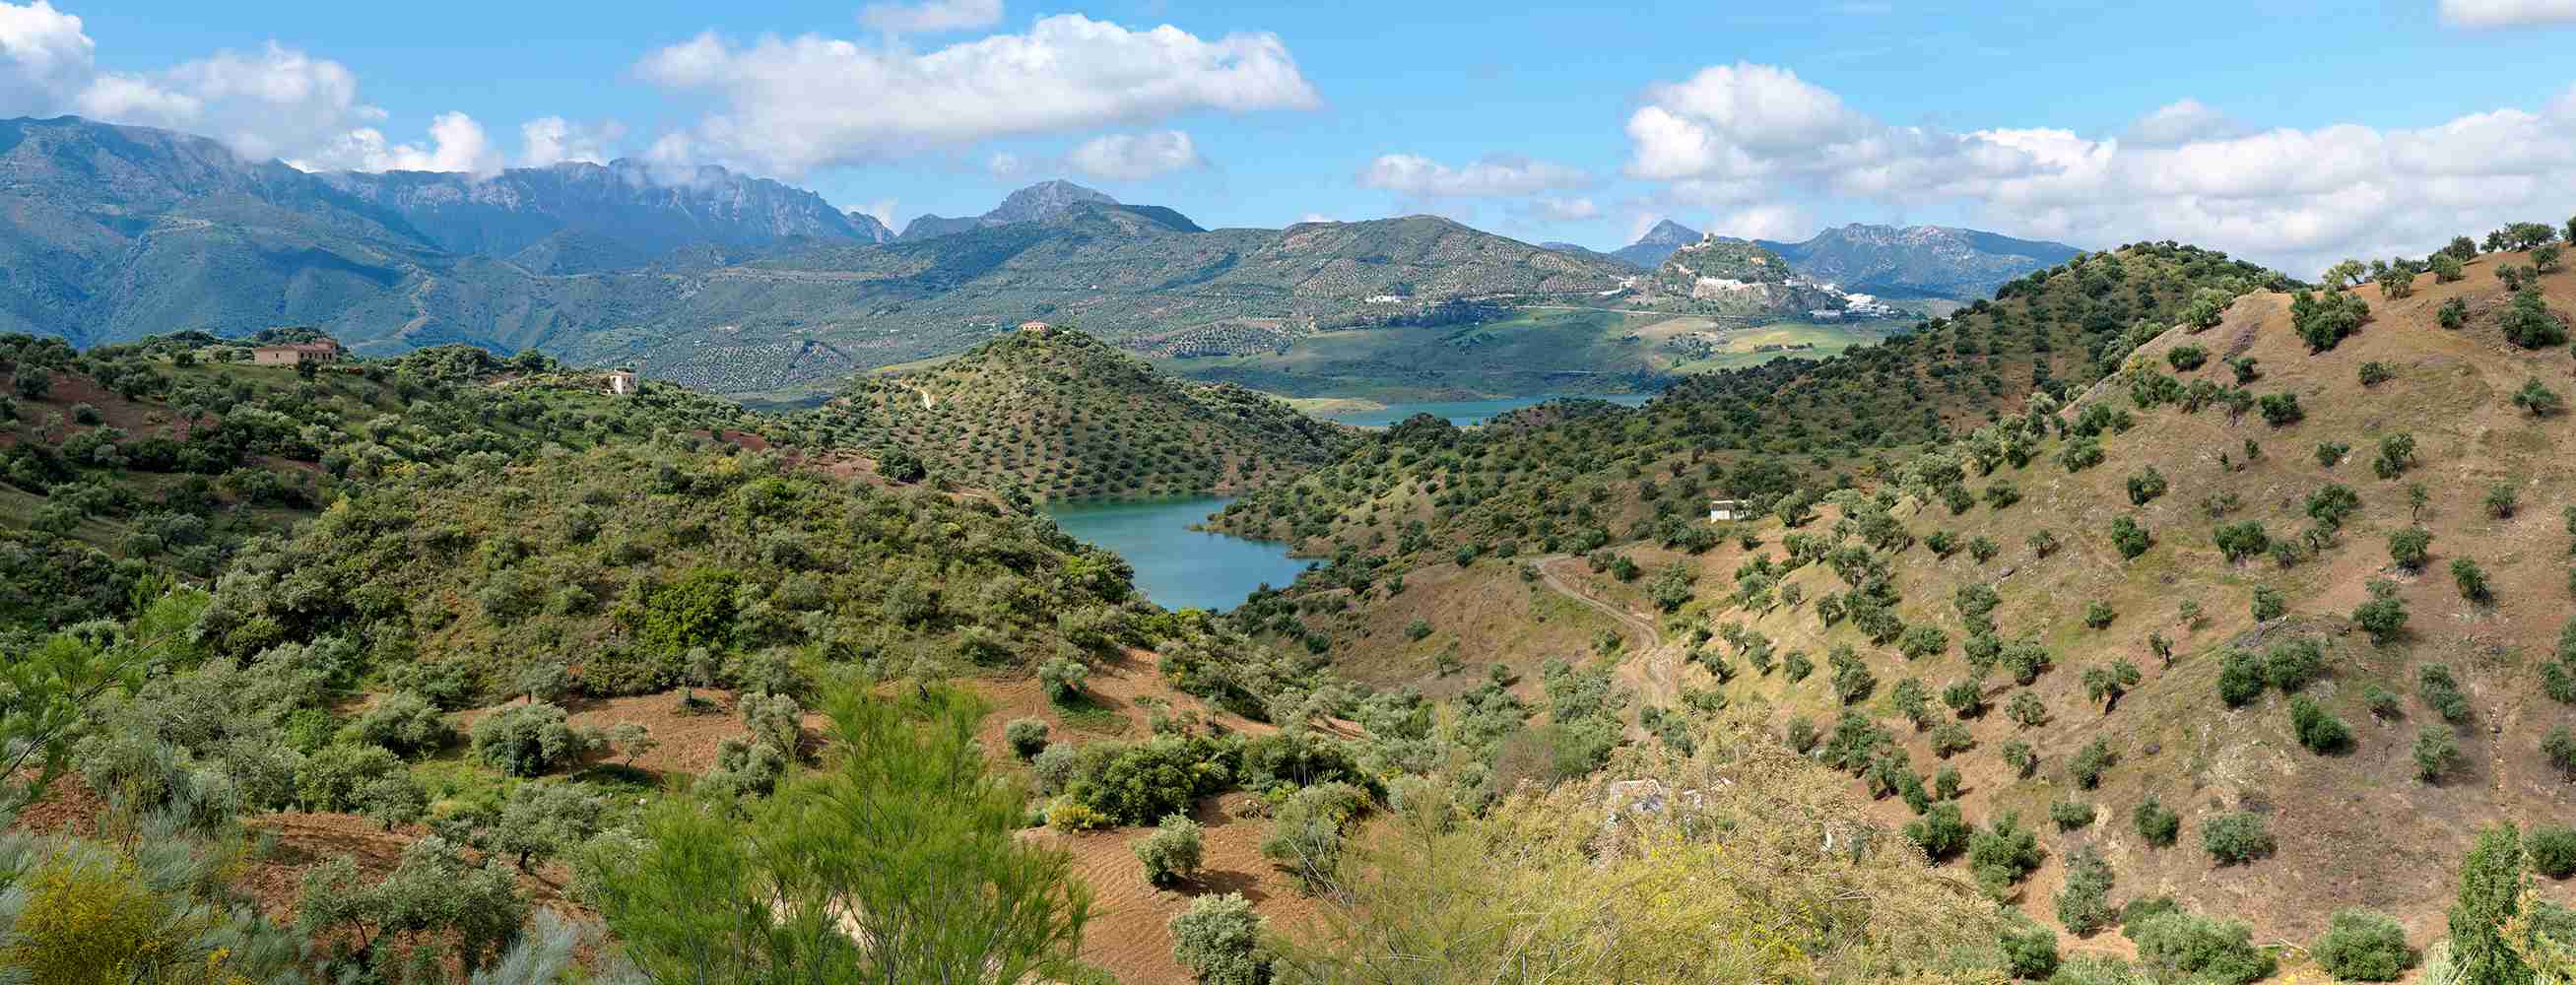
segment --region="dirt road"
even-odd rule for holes
[[[1683,646],[1679,640],[1667,640],[1653,618],[1584,592],[1563,566],[1583,563],[1570,555],[1553,555],[1532,560],[1541,575],[1541,582],[1551,590],[1617,620],[1632,638],[1616,671],[1617,677],[1631,688],[1641,703],[1670,707],[1679,701],[1678,679]]]

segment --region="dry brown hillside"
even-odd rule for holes
[[[2000,510],[1983,498],[1957,515],[1938,496],[1904,499],[1891,511],[1914,540],[1887,558],[1905,627],[1936,626],[1947,636],[1941,653],[1912,660],[1845,621],[1826,626],[1815,600],[1849,588],[1826,563],[1807,564],[1784,577],[1804,601],[1748,611],[1731,603],[1738,567],[1757,555],[1785,561],[1780,520],[1759,523],[1757,550],[1733,541],[1696,558],[1699,600],[1682,611],[1712,630],[1734,623],[1814,662],[1804,681],[1756,671],[1740,648],[1711,640],[1736,675],[1723,689],[1733,702],[1770,702],[1776,723],[1804,717],[1829,734],[1839,712],[1827,652],[1850,645],[1877,682],[1859,707],[1896,734],[1923,776],[1954,765],[1965,779],[1964,814],[1977,825],[2008,809],[2040,831],[2050,859],[2019,891],[2021,908],[2049,922],[2067,854],[2086,845],[2101,851],[2118,875],[2112,900],[2169,893],[2197,910],[2251,920],[2257,942],[2309,942],[2338,907],[2367,906],[2400,918],[2418,947],[2441,934],[2456,863],[2484,824],[2568,824],[2576,788],[2539,750],[2551,728],[2576,724],[2576,708],[2545,695],[2542,676],[2571,617],[2571,506],[2576,506],[2576,419],[2529,414],[2511,396],[2533,378],[2565,398],[2576,389],[2565,344],[2529,351],[2506,342],[2495,320],[2508,298],[2495,270],[2527,256],[2484,256],[2455,284],[2419,276],[2413,296],[2392,301],[2365,285],[2370,321],[2332,350],[2313,354],[2293,330],[2290,296],[2263,292],[2240,299],[2216,328],[2192,334],[2179,326],[2139,349],[2130,364],[2170,373],[2169,350],[2196,345],[2210,358],[2178,379],[2234,385],[2231,357],[2257,359],[2253,395],[2294,394],[2305,416],[2276,426],[2258,409],[2139,407],[2118,377],[2073,400],[2058,416],[2071,424],[2093,405],[2128,412],[2134,426],[2102,436],[2103,462],[2071,473],[2059,460],[2064,438],[2043,441],[2027,466],[1964,475],[1969,491],[2008,481],[2022,498]],[[2301,640],[2320,646],[2326,671],[2299,691],[2350,726],[2350,744],[2325,755],[2301,746],[2279,687],[2234,708],[2218,695],[2224,654]],[[1995,589],[1997,637],[2044,646],[2054,665],[2024,689],[2005,668],[1983,678],[1984,713],[1963,720],[1942,705],[1945,685],[1972,678],[1957,592],[1976,583]],[[2297,540],[2311,524],[2310,497],[2339,484],[2360,501],[2328,544],[2288,566],[2268,554],[2232,563],[2212,539],[2217,526],[2258,520],[2273,539]],[[2441,722],[2419,679],[2434,664],[2450,667],[2468,699],[2458,764],[2434,784],[2417,780],[2414,751],[2419,729]],[[2251,864],[2218,866],[2201,846],[2201,824],[2228,810],[2263,816],[2279,848]],[[1944,759],[1895,706],[1900,682],[1911,677],[1928,686],[1931,726],[1962,720],[1976,746]],[[2390,581],[2410,621],[2387,645],[2377,645],[2351,618],[2378,579]],[[2428,493],[2419,523],[2433,535],[2429,562],[2413,574],[2392,563],[2388,536],[2416,522],[2407,487],[2416,482]],[[2130,814],[2150,794],[2182,816],[2181,840],[2163,849],[2145,844]],[[2088,692],[2085,672],[2125,659],[2143,678],[2107,709]],[[2078,789],[2069,762],[2098,740],[2117,756],[2094,789]],[[2415,462],[2392,480],[2373,474],[2383,437],[2412,434]],[[2449,568],[2473,560],[2493,584],[2490,600],[2465,599]],[[2125,561],[2111,530],[2123,516],[2146,529],[2153,546]],[[2562,318],[2576,303],[2576,273],[2544,276],[2545,297]],[[2066,832],[2048,820],[2059,799],[2093,804],[2096,821]],[[2025,729],[2003,711],[2022,692],[2045,704],[2046,723]],[[2041,764],[2026,780],[1999,753],[2016,737],[2034,746]],[[2258,587],[2280,592],[2287,615],[2258,624],[2250,609]],[[2152,468],[2168,490],[2137,506],[2128,481]],[[2459,331],[2438,327],[2436,311],[2458,297],[2471,315]],[[2124,950],[2129,944],[2114,931],[2066,943],[2074,949]],[[1843,512],[1827,506],[1798,533],[1829,536]],[[2372,687],[2397,695],[2395,710],[2377,715],[2364,699]],[[1891,825],[1914,816],[1900,797],[1878,802]],[[2499,486],[2519,501],[2507,517],[2486,505]],[[2324,441],[2352,446],[2337,465],[2319,464]],[[1682,686],[1715,686],[1708,668],[1688,666]],[[1963,544],[1986,537],[1999,552],[1982,563]],[[2028,542],[2044,530],[2062,546],[2044,558]],[[2568,884],[2542,882],[2544,897],[2576,900]],[[2151,633],[2172,641],[2170,665],[2151,650]],[[2108,606],[2108,625],[2087,627],[2089,604]],[[1926,544],[1941,530],[1956,540],[1945,557]],[[2374,362],[2391,375],[2365,386],[2361,367]],[[2180,617],[2189,602],[2205,613],[2195,626]]]

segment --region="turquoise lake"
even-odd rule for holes
[[[1168,609],[1195,608],[1224,611],[1239,604],[1262,584],[1280,588],[1292,582],[1309,562],[1289,557],[1286,545],[1253,541],[1188,528],[1231,502],[1229,497],[1202,496],[1141,501],[1069,502],[1047,505],[1045,511],[1067,535],[1118,553],[1135,568],[1137,586],[1148,599]]]
[[[1484,400],[1419,402],[1391,404],[1382,409],[1355,411],[1343,414],[1321,415],[1324,419],[1361,427],[1387,427],[1421,412],[1447,418],[1454,425],[1467,426],[1481,423],[1499,414],[1561,398],[1581,398],[1596,399],[1630,407],[1641,406],[1650,400],[1654,394],[1551,394],[1545,395]]]

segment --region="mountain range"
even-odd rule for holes
[[[1826,229],[1802,242],[1717,237],[1724,241],[1753,243],[1780,256],[1808,277],[1852,291],[1899,298],[1929,297],[1968,301],[1987,297],[2004,282],[2084,253],[2078,248],[2055,242],[2025,240],[1972,229],[1924,225],[1900,227],[1857,223]],[[1702,241],[1703,233],[1669,220],[1660,221],[1634,243],[1607,254],[1649,271],[1660,267],[1678,249]],[[1602,255],[1571,244],[1547,244],[1552,248]]]
[[[488,179],[426,174],[309,174],[276,162],[244,161],[211,139],[68,118],[0,122],[0,260],[13,274],[0,284],[0,329],[63,337],[82,347],[192,328],[234,337],[285,324],[323,328],[361,354],[389,354],[454,341],[510,352],[535,346],[575,363],[633,362],[651,374],[735,394],[826,382],[851,370],[953,352],[1027,319],[1074,320],[1114,343],[1186,332],[1267,348],[1298,332],[1407,318],[1457,298],[1578,298],[1616,287],[1629,270],[1605,259],[1570,257],[1431,217],[1207,231],[1169,208],[1129,205],[1065,182],[1035,185],[974,220],[917,220],[891,243],[883,226],[838,211],[810,192],[708,168],[676,177],[630,162],[509,171]]]

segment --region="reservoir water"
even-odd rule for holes
[[[1191,525],[1226,506],[1230,497],[1200,496],[1136,501],[1072,501],[1050,504],[1043,509],[1069,536],[1114,551],[1130,563],[1136,572],[1135,583],[1148,599],[1168,609],[1195,608],[1224,611],[1238,605],[1259,586],[1285,587],[1308,565],[1308,561],[1289,558],[1287,546],[1190,529]]]
[[[1381,409],[1351,411],[1346,413],[1319,415],[1328,420],[1361,427],[1386,427],[1420,413],[1427,413],[1447,418],[1452,424],[1462,427],[1481,423],[1499,414],[1561,398],[1580,398],[1597,399],[1629,407],[1643,406],[1654,394],[1550,394],[1485,400],[1418,402],[1391,404]]]

